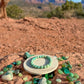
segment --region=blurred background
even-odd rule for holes
[[[37,17],[44,18],[49,18],[53,17],[64,18],[72,18],[70,17],[84,18],[84,0],[11,0],[8,5],[7,8],[7,12],[8,16],[12,18],[19,19],[25,17],[34,17],[39,18]]]

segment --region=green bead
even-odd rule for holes
[[[63,56],[62,57],[63,60],[67,60],[67,58]]]
[[[39,78],[33,78],[33,81],[39,81]]]
[[[13,68],[13,66],[12,65],[8,65],[7,68]]]
[[[74,81],[78,80],[77,79],[69,76],[67,76],[67,80],[71,82]]]
[[[63,61],[63,59],[59,57],[58,59],[59,61]]]
[[[72,73],[69,74],[70,77],[74,77],[74,74]]]
[[[30,57],[30,53],[27,52],[23,55],[25,55],[25,58],[29,58]]]
[[[51,74],[50,73],[49,78],[53,78],[53,74]]]
[[[75,84],[81,84],[81,82],[80,81],[76,81]]]
[[[64,69],[64,73],[66,74],[70,74],[70,71],[68,69]]]
[[[64,74],[62,70],[60,69],[58,69],[58,73],[60,74]]]
[[[21,77],[23,76],[22,73],[19,73],[18,76]]]
[[[20,65],[22,62],[21,61],[17,61],[16,64],[16,65]]]
[[[82,64],[78,64],[79,67],[82,67]]]
[[[23,84],[32,84],[32,81],[28,81]]]
[[[63,62],[62,67],[67,67],[68,66],[65,62],[64,64]]]
[[[29,79],[26,77],[24,77],[23,80],[26,81]]]
[[[16,62],[11,63],[14,65],[16,65]]]
[[[52,81],[48,80],[47,81],[48,84],[52,84]]]
[[[45,74],[45,78],[48,80],[49,79],[48,74]]]
[[[3,75],[5,73],[2,71],[0,71],[0,75]]]
[[[8,70],[7,66],[6,68],[5,66],[3,69],[4,72],[7,72]]]
[[[61,83],[63,81],[60,79],[56,79],[56,82]]]
[[[80,76],[76,73],[73,75],[75,76],[73,77],[78,79],[79,77]]]

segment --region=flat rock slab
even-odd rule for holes
[[[32,67],[31,62],[32,58],[40,55],[36,55],[34,56],[33,56],[27,59],[23,64],[24,69],[28,72],[32,74],[39,75],[50,73],[57,69],[58,65],[58,61],[56,56],[53,56],[45,55],[51,57],[52,62],[50,67],[43,69],[37,69]],[[40,66],[48,64],[48,60],[43,58],[40,58],[34,61],[35,66],[36,65]]]

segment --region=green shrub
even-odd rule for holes
[[[48,13],[47,17],[50,18],[52,17],[65,18],[77,17],[81,16],[84,17],[84,11],[81,3],[75,3],[72,1],[70,1],[66,0],[66,3],[64,4],[60,7],[56,7],[56,9],[55,10],[51,10],[50,13]]]
[[[24,17],[23,12],[23,10],[19,7],[15,5],[11,5],[7,7],[7,15],[12,18],[19,19]]]

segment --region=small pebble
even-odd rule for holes
[[[56,79],[56,82],[61,83],[63,81],[60,79]]]

